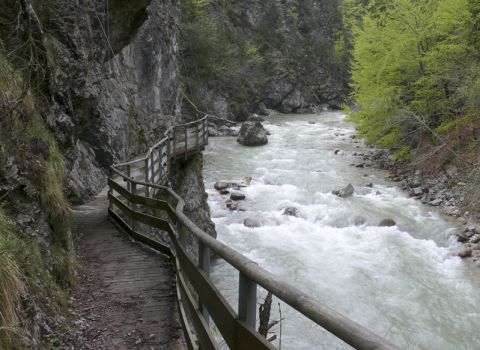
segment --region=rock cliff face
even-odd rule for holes
[[[71,237],[69,231],[69,212],[67,200],[73,204],[87,202],[105,186],[108,167],[115,162],[129,160],[142,153],[162,136],[167,127],[182,122],[182,88],[179,77],[178,24],[180,20],[180,6],[177,0],[108,0],[103,1],[83,0],[3,0],[0,8],[0,191],[0,201],[5,202],[5,212],[12,220],[0,216],[0,230],[4,220],[14,223],[19,237],[39,252],[37,267],[59,278],[69,275],[69,271],[57,271],[55,256],[71,269]],[[176,176],[181,179],[179,189],[187,198],[194,221],[214,235],[214,227],[210,220],[202,180],[201,157],[192,164],[178,169]],[[24,299],[26,303],[33,305],[25,315],[31,325],[25,326],[29,348],[42,347],[38,340],[45,337],[61,321],[48,317],[53,314],[43,306],[56,303],[50,294],[41,296],[42,292],[36,296]],[[5,81],[14,70],[16,81],[23,83],[8,85]],[[21,85],[26,85],[25,95],[18,91]],[[2,246],[3,230],[0,234],[0,249]],[[16,97],[21,97],[22,102],[18,103]],[[3,325],[0,321],[0,338]]]
[[[182,35],[183,70],[193,98],[200,105],[218,116],[244,121],[250,112],[260,113],[262,103],[268,107],[285,113],[308,112],[320,107],[338,108],[348,95],[348,68],[341,59],[341,46],[342,18],[339,1],[250,0],[225,3],[219,1],[201,2],[182,0],[184,14],[181,28],[186,35]]]
[[[178,78],[178,52],[176,23],[179,17],[179,9],[175,2],[110,0],[109,16],[104,15],[106,2],[72,1],[39,1],[36,9],[51,47],[55,61],[48,86],[52,96],[52,110],[49,126],[54,133],[67,160],[67,168],[69,172],[68,195],[75,203],[87,200],[105,185],[105,169],[116,161],[129,159],[145,150],[147,146],[157,140],[166,128],[180,119],[180,86]]]

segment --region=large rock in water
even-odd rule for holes
[[[243,145],[248,146],[259,146],[264,145],[268,143],[267,133],[263,126],[260,122],[247,121],[242,124],[237,142]]]
[[[336,195],[342,198],[345,198],[353,195],[354,191],[354,187],[350,184],[349,183],[346,187],[342,188],[341,187],[336,189],[333,192],[332,190],[332,194]]]

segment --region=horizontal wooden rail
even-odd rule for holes
[[[182,319],[182,325],[192,324],[195,330],[197,342],[192,341],[191,331],[187,334],[190,349],[219,349],[209,326],[210,317],[215,323],[227,345],[232,349],[274,349],[274,346],[256,331],[256,305],[257,285],[262,287],[311,320],[354,348],[363,350],[398,349],[393,345],[362,326],[328,307],[264,269],[248,258],[210,236],[193,223],[184,213],[185,201],[167,185],[176,159],[184,159],[203,150],[208,142],[207,116],[197,121],[169,128],[164,139],[150,148],[145,157],[133,161],[112,166],[108,183],[109,187],[109,216],[133,238],[153,248],[169,255],[175,260],[178,297],[182,317],[188,315],[189,321]],[[239,303],[237,312],[232,308],[209,278],[210,251],[223,259],[239,271]],[[190,255],[184,243],[186,237],[180,237],[176,229],[176,225],[182,225],[199,243],[198,265]],[[140,225],[155,228],[167,233],[171,244],[167,246],[161,243],[147,232],[141,232],[136,228]],[[175,202],[174,207],[168,202],[158,198],[170,197]],[[196,298],[191,295],[190,287],[196,293]],[[144,190],[142,195],[140,189]]]

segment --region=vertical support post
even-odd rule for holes
[[[108,182],[113,181],[113,172],[111,167],[109,167],[108,176]],[[108,195],[113,195],[113,191],[112,187],[109,182],[108,187]],[[108,209],[111,210],[113,210],[113,205],[111,200],[109,199]]]
[[[199,148],[199,124],[197,121],[195,124],[196,141],[196,150],[200,149]]]
[[[172,173],[171,164],[172,152],[171,147],[171,143],[170,136],[167,141],[167,168],[166,173],[167,179]]]
[[[205,146],[208,145],[209,134],[208,133],[208,127],[206,127],[205,134]],[[205,121],[205,125],[208,119],[208,116],[206,114],[205,118],[206,116]]]
[[[130,186],[131,188],[131,192],[134,196],[136,193],[136,183],[132,181]],[[135,203],[131,202],[129,202],[130,208],[131,209],[135,211],[137,210],[137,206]],[[136,222],[134,218],[132,218],[131,221],[131,226],[132,230],[135,230],[136,224]]]
[[[204,272],[206,276],[210,276],[210,249],[201,242],[199,242],[199,255],[198,253],[199,258],[198,265],[200,270]],[[199,301],[199,309],[202,313],[203,317],[207,324],[209,324],[209,316],[208,311],[204,304],[203,304],[201,298]]]
[[[173,146],[171,152],[172,150],[172,157],[174,158],[176,155],[176,129],[174,126],[172,130],[173,132]]]
[[[131,193],[131,182],[130,178],[131,174],[131,170],[130,165],[127,165],[127,178],[123,180],[126,181],[127,189],[128,192]],[[133,227],[133,219],[130,217],[128,217],[127,219],[128,223],[129,221],[130,227]],[[128,205],[131,209],[131,203],[132,202],[128,201]]]
[[[144,163],[144,170],[145,182],[147,183],[151,182],[149,180],[149,159],[150,158],[146,157]],[[149,186],[145,186],[145,196],[148,197],[149,197],[150,193],[150,189]]]
[[[185,145],[184,158],[186,162],[187,159],[188,147],[187,143],[188,137],[188,129],[185,125],[184,128],[184,132],[185,142],[184,140]]]
[[[163,179],[163,170],[164,172],[163,163],[163,151],[164,145],[161,145],[160,149],[159,150],[159,182],[161,183]],[[167,142],[169,142],[168,140]]]
[[[153,149],[151,154],[150,157],[151,171],[151,175],[150,182],[154,184],[156,183],[155,178],[155,161],[154,157],[156,149]],[[152,192],[155,192],[153,191],[155,190],[151,189]]]
[[[256,324],[256,308],[257,284],[240,272],[239,279],[239,292],[238,315],[239,319],[245,322],[255,330]]]

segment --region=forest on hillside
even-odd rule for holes
[[[182,52],[184,80],[191,94],[198,97],[203,87],[222,92],[232,104],[234,115],[253,109],[261,102],[269,101],[269,88],[280,81],[293,86],[301,85],[307,100],[320,104],[337,99],[344,103],[331,103],[333,107],[345,106],[361,135],[371,142],[394,150],[393,160],[397,162],[407,161],[412,154],[422,153],[424,159],[436,156],[435,161],[442,163],[454,157],[472,164],[475,160],[479,130],[480,78],[480,4],[474,0],[383,0],[277,1],[271,0],[263,2],[249,1],[242,7],[233,6],[225,1],[183,0]],[[271,101],[269,108],[282,107],[281,103]]]

